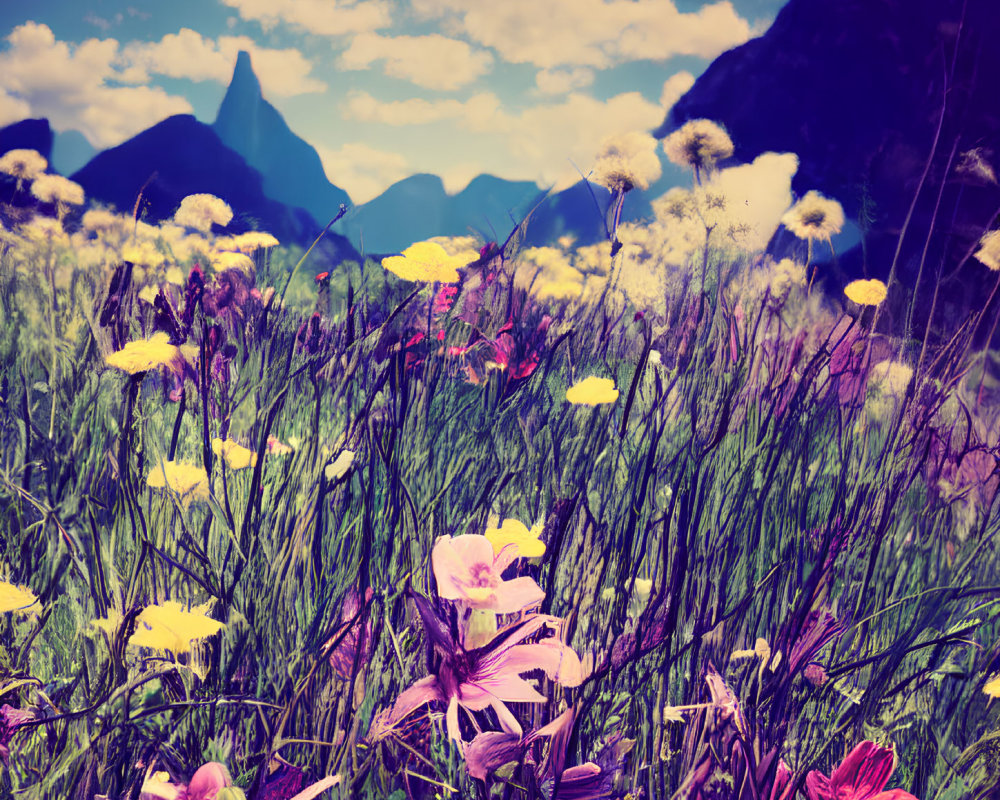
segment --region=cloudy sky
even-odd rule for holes
[[[266,96],[282,113],[292,129],[318,149],[330,179],[362,204],[401,178],[421,171],[439,174],[450,192],[459,191],[480,172],[562,188],[588,170],[599,141],[609,133],[656,127],[668,107],[716,55],[764,31],[784,0],[436,0],[36,0],[28,3],[0,2],[0,126],[30,116],[48,118],[56,131],[79,130],[98,149],[113,146],[171,114],[188,113],[212,123],[240,49],[248,50]]]

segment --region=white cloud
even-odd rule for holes
[[[669,109],[694,85],[695,79],[691,73],[686,71],[681,71],[669,77],[664,83],[661,94],[660,101],[662,107]]]
[[[569,69],[544,69],[536,72],[536,85],[540,93],[547,95],[565,94],[575,89],[588,86],[593,82],[594,74],[591,69],[580,67]]]
[[[739,15],[728,0],[707,5],[694,12],[681,13],[672,0],[507,0],[501,3],[486,3],[481,0],[413,0],[415,12],[426,18],[445,18],[445,25],[461,31],[479,43],[494,48],[506,61],[531,64],[544,68],[572,65],[602,68],[639,59],[665,60],[678,55],[691,55],[710,58],[749,39],[752,34],[750,23]]]
[[[0,127],[28,118],[31,114],[31,107],[26,101],[18,97],[13,96],[0,89]]]
[[[410,174],[406,159],[402,154],[376,149],[363,142],[352,142],[335,149],[317,146],[328,180],[346,190],[355,204],[365,203],[380,194],[390,185]]]
[[[117,70],[118,42],[114,39],[89,39],[74,46],[57,40],[46,25],[29,22],[14,29],[6,38],[8,48],[0,54],[0,92],[30,110],[32,116],[47,117],[55,130],[78,129],[97,147],[114,145],[170,115],[191,112],[192,108],[186,99],[170,95],[160,88],[108,85],[109,81],[119,82],[123,77]]]
[[[266,96],[286,96],[325,91],[326,84],[310,75],[312,65],[296,48],[277,49],[261,48],[247,36],[221,36],[216,42],[188,28],[183,28],[176,34],[167,34],[158,42],[131,42],[124,47],[120,57],[123,79],[138,83],[148,82],[150,73],[196,81],[210,80],[225,84],[230,80],[237,55],[241,49],[249,52]]]
[[[354,37],[348,49],[343,52],[339,60],[339,67],[348,70],[368,69],[374,61],[383,61],[385,75],[406,80],[426,88],[444,90],[455,90],[472,82],[492,69],[493,57],[488,52],[473,49],[468,43],[436,34],[417,36],[383,36],[372,33],[363,33]]]
[[[453,99],[427,100],[420,98],[385,102],[378,100],[367,92],[358,90],[350,93],[342,111],[344,118],[370,122],[377,122],[393,126],[402,126],[433,123],[445,120],[461,120],[467,129],[482,131],[488,129],[489,121],[500,112],[500,100],[491,92],[478,93],[465,101]]]
[[[745,241],[751,249],[763,250],[776,230],[782,216],[792,203],[791,181],[798,168],[798,157],[792,153],[777,153],[769,152],[758,156],[752,163],[721,170],[709,182],[710,189],[726,196],[728,220],[734,224],[746,224],[751,232]]]
[[[384,0],[305,0],[221,0],[225,5],[237,9],[243,20],[257,20],[266,31],[281,23],[319,35],[334,36],[371,31],[386,27],[391,23],[390,4]]]
[[[601,142],[605,137],[635,130],[651,129],[662,121],[662,106],[650,102],[637,92],[626,93],[601,101],[580,93],[572,93],[560,102],[533,106],[516,113],[505,112],[496,96],[490,93],[480,93],[464,101],[449,99],[430,101],[417,98],[401,101],[383,102],[360,90],[349,96],[344,112],[348,118],[397,126],[450,122],[467,131],[485,134],[481,162],[475,167],[465,158],[461,169],[451,166],[454,160],[420,167],[448,175],[449,186],[458,186],[462,180],[486,170],[512,178],[536,180],[560,189],[568,187],[581,178],[577,167],[586,174],[594,160]]]

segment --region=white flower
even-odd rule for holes
[[[230,237],[216,239],[215,246],[220,250],[229,250],[238,251],[245,254],[252,254],[259,249],[269,249],[278,245],[279,241],[269,233],[252,231]]]
[[[194,194],[184,198],[174,217],[174,221],[178,224],[193,228],[206,233],[210,231],[213,223],[224,227],[232,220],[233,212],[229,205],[219,198],[210,194]]]
[[[826,197],[811,189],[781,219],[782,224],[798,238],[809,240],[829,240],[832,235],[840,233],[844,222],[843,209],[838,201]]]
[[[343,450],[333,462],[326,466],[325,471],[325,476],[327,480],[332,481],[338,480],[346,474],[353,464],[355,459],[355,451]]]
[[[660,177],[662,169],[656,150],[657,141],[648,133],[634,131],[607,137],[602,141],[592,175],[593,181],[604,186],[612,191],[629,191],[634,188],[645,190],[649,185]]]
[[[654,367],[658,367],[662,365],[662,357],[659,351],[654,349],[649,351],[648,358],[648,364]]]
[[[133,221],[129,218],[116,214],[108,209],[94,208],[84,213],[81,222],[84,230],[98,234],[121,234],[127,232]]]
[[[670,162],[680,166],[693,168],[696,172],[713,169],[717,161],[729,158],[734,152],[733,143],[728,134],[720,125],[708,119],[696,119],[688,122],[664,139],[663,148]]]
[[[53,174],[43,174],[36,177],[31,187],[31,194],[42,202],[69,205],[82,205],[84,201],[84,190],[80,185],[62,176]]]
[[[247,255],[241,252],[236,252],[225,251],[221,252],[216,252],[211,255],[211,262],[214,269],[219,272],[229,269],[238,269],[243,272],[248,274],[252,273],[254,266],[253,260]]]
[[[12,176],[20,181],[27,180],[34,180],[44,172],[48,165],[47,160],[37,151],[30,149],[14,149],[6,152],[0,159],[0,172]]]
[[[987,232],[980,240],[980,249],[974,253],[974,257],[982,263],[989,269],[995,271],[1000,270],[1000,230]]]
[[[786,258],[773,265],[767,273],[769,291],[772,298],[779,299],[786,297],[790,290],[795,286],[805,287],[807,281],[805,267],[790,259]]]

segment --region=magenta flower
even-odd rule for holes
[[[497,555],[488,539],[481,535],[460,535],[453,537],[439,537],[432,551],[432,563],[439,595],[442,599],[465,602],[470,608],[491,610],[498,613],[514,613],[539,604],[544,599],[544,592],[531,577],[518,577],[511,580],[503,580],[501,575],[517,556],[517,547],[506,547]]]
[[[807,773],[805,790],[809,800],[917,800],[913,795],[900,789],[883,790],[895,768],[895,757],[892,747],[884,748],[871,741],[864,741],[857,745],[829,777],[816,770]]]
[[[557,629],[562,620],[553,616],[534,614],[502,630],[484,647],[466,651],[460,647],[446,656],[437,673],[419,680],[397,698],[384,727],[391,727],[428,702],[437,701],[447,704],[447,727],[450,738],[461,741],[458,707],[473,712],[493,708],[505,732],[521,736],[523,729],[505,703],[510,702],[541,703],[547,700],[520,674],[542,669],[550,679],[569,687],[580,686],[584,677],[584,670],[577,654],[556,637],[545,638],[536,643],[522,644],[524,640],[548,626]]]

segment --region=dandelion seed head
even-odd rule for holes
[[[83,187],[78,184],[60,175],[50,174],[38,175],[33,182],[31,188],[31,194],[43,203],[53,203],[61,205],[82,205],[85,199]]]
[[[632,131],[607,137],[602,141],[592,173],[592,180],[612,191],[629,191],[635,188],[645,190],[662,175],[662,168],[656,152],[657,141],[646,132]]]
[[[974,253],[974,257],[992,271],[996,271],[1000,270],[1000,230],[995,230],[987,233],[980,239],[980,248]]]
[[[845,219],[842,207],[838,201],[827,197],[811,189],[781,218],[782,224],[798,238],[806,240],[829,240],[831,236],[840,233]]]
[[[9,150],[0,157],[0,173],[9,175],[19,180],[33,180],[43,174],[48,165],[47,160],[39,153],[32,149],[19,149]]]
[[[725,129],[715,122],[705,119],[688,120],[688,122],[664,139],[663,148],[669,160],[676,165],[697,170],[712,170],[718,161],[731,157],[734,151],[734,145]]]
[[[186,196],[182,201],[173,218],[177,224],[198,230],[204,233],[210,233],[213,223],[223,227],[229,224],[233,216],[232,208],[221,199],[213,195],[203,193]]]

